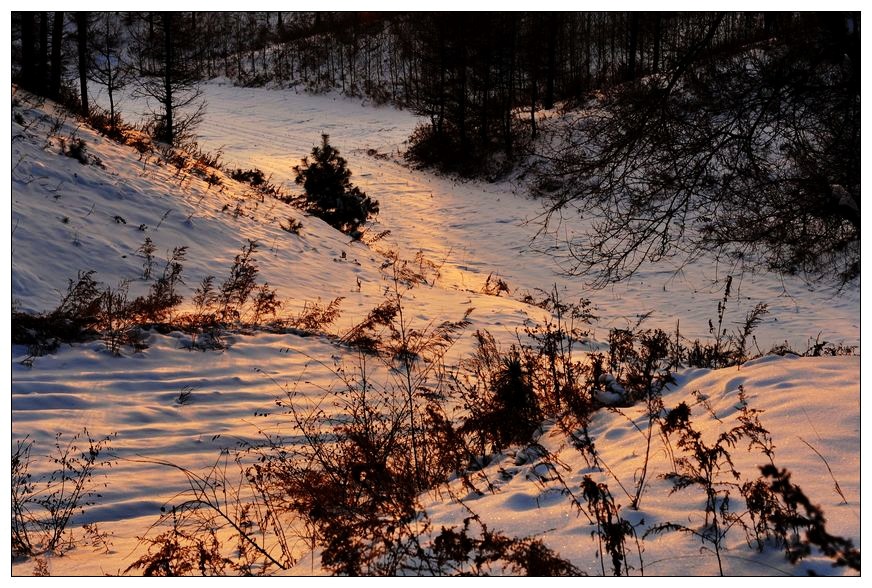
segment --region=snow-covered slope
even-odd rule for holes
[[[275,200],[258,198],[250,189],[223,176],[219,187],[100,137],[76,121],[23,101],[12,124],[11,294],[19,310],[51,310],[77,272],[96,270],[95,278],[112,286],[129,279],[132,294],[144,291],[142,244],[147,236],[157,245],[158,268],[173,247],[188,246],[183,275],[185,303],[202,278],[214,274],[220,282],[247,240],[257,240],[260,277],[278,290],[286,314],[293,315],[308,301],[344,298],[335,332],[342,333],[378,304],[389,281],[382,254]],[[420,252],[440,273],[408,293],[408,315],[416,325],[461,318],[470,307],[472,325],[453,350],[455,359],[472,350],[474,329],[487,329],[509,343],[529,320],[542,319],[544,310],[519,302],[522,294],[559,285],[563,299],[591,298],[600,318],[593,335],[604,341],[610,327],[635,323],[637,316],[653,310],[649,325],[673,329],[678,318],[684,335],[704,337],[722,294],[716,268],[700,263],[677,276],[668,268],[650,268],[635,281],[607,291],[587,291],[579,280],[564,277],[541,245],[530,247],[540,206],[505,184],[466,183],[407,169],[394,160],[416,118],[390,108],[368,108],[348,99],[212,84],[206,86],[210,111],[201,129],[203,149],[221,150],[228,167],[258,167],[290,187],[291,168],[326,132],[349,162],[353,181],[381,203],[381,214],[371,232],[392,231],[377,247],[394,246],[405,260]],[[339,351],[327,338],[268,333],[231,335],[226,351],[185,350],[187,335],[151,333],[146,351],[113,358],[100,342],[61,347],[56,353],[28,361],[25,347],[12,347],[12,441],[27,436],[46,452],[58,431],[71,436],[86,427],[95,436],[118,434],[111,444],[117,461],[105,479],[108,487],[77,523],[94,522],[111,535],[111,552],[98,554],[83,545],[47,562],[52,575],[117,573],[127,567],[143,549],[136,538],[145,534],[165,503],[186,487],[182,474],[154,463],[157,459],[195,470],[213,465],[222,451],[277,425],[266,414],[274,412],[280,384],[297,383],[300,398],[318,399],[333,377],[316,362],[330,362]],[[859,358],[851,357],[790,359],[767,357],[737,369],[685,371],[663,400],[669,408],[702,392],[713,414],[695,405],[693,422],[711,436],[735,416],[736,390],[741,383],[776,444],[776,460],[826,512],[832,531],[859,541]],[[579,517],[564,494],[536,477],[536,465],[507,454],[497,464],[511,474],[497,493],[475,500],[475,510],[490,527],[512,536],[535,535],[590,574],[601,573],[588,521]],[[741,278],[726,319],[739,321],[756,302],[770,303],[770,316],[757,334],[761,349],[786,340],[803,350],[809,336],[852,345],[859,345],[859,286],[837,295],[823,287],[816,291],[768,275]],[[598,413],[593,427],[601,457],[627,489],[633,485],[643,438],[628,418],[644,429],[639,409]],[[689,489],[669,496],[664,449],[658,446],[637,520],[694,524],[701,513],[701,498]],[[676,534],[647,539],[643,556],[646,574],[711,574],[717,569],[692,538]],[[805,573],[772,553],[753,554],[736,535],[724,571],[734,574]],[[567,467],[565,479],[576,485],[591,469],[554,427],[546,427],[542,441]],[[459,524],[465,513],[459,505],[425,497],[425,506],[438,524]],[[508,281],[513,296],[487,296],[480,291],[492,271]],[[87,166],[60,153],[77,136],[92,158]],[[821,456],[825,457],[849,503],[842,505]],[[289,217],[304,223],[298,236],[280,228]],[[30,574],[34,562],[15,563],[14,574]],[[758,462],[740,459],[737,468],[750,473]],[[813,559],[807,566],[828,574],[827,564]],[[614,478],[603,477],[625,508]]]
[[[860,460],[858,455],[860,435],[859,358],[803,358],[768,356],[736,368],[717,370],[686,370],[672,390],[662,396],[668,410],[685,401],[691,408],[691,422],[711,446],[718,435],[738,425],[740,385],[745,389],[748,407],[762,411],[758,418],[772,436],[775,464],[792,472],[792,479],[826,514],[829,532],[853,538],[856,547],[860,547]],[[543,536],[548,545],[592,575],[602,575],[601,563],[595,556],[598,541],[592,532],[595,526],[570,505],[565,488],[579,489],[584,475],[598,475],[571,445],[563,432],[551,427],[539,441],[557,458],[519,460],[513,455],[488,471],[491,480],[498,480],[499,492],[480,497],[469,495],[465,503],[493,527],[521,535]],[[646,449],[647,417],[643,406],[613,412],[599,411],[589,430],[604,465],[611,473],[596,479],[607,483],[622,516],[636,526],[640,537],[650,527],[669,522],[700,530],[704,520],[704,494],[698,486],[676,491],[663,475],[674,470],[671,454],[682,457],[673,440],[671,449],[655,435],[647,479],[638,510],[629,509],[630,494],[634,494]],[[633,567],[632,575],[718,575],[718,563],[712,548],[693,536],[672,532],[645,539],[640,560],[634,542],[629,538],[627,563]],[[792,568],[777,550],[750,550],[743,533],[735,527],[728,535],[722,556],[725,575],[804,575],[810,572],[826,575],[835,573],[826,557],[811,558]],[[758,449],[748,451],[747,442],[741,442],[730,452],[743,481],[755,479],[768,460]],[[448,525],[469,513],[457,505],[436,501],[426,505],[436,524]],[[732,491],[732,508],[743,511],[742,498]],[[717,476],[720,482],[735,482],[726,471]],[[835,489],[835,481],[847,500],[845,504]],[[612,569],[606,556],[606,575]],[[555,468],[564,481],[556,480]]]
[[[682,269],[669,262],[644,267],[634,278],[604,290],[589,290],[583,277],[567,277],[556,260],[566,256],[564,235],[551,235],[534,240],[541,227],[542,203],[525,197],[523,186],[508,180],[498,184],[463,182],[429,173],[419,173],[395,163],[418,119],[409,113],[388,107],[365,107],[357,100],[334,95],[318,96],[258,88],[239,89],[225,84],[209,84],[204,87],[209,112],[198,131],[201,145],[210,150],[223,149],[225,160],[239,167],[256,166],[294,189],[292,166],[328,133],[333,144],[341,150],[354,174],[353,181],[382,204],[375,230],[391,230],[388,241],[410,256],[422,249],[430,259],[444,260],[443,273],[446,283],[479,291],[492,271],[503,278],[516,298],[558,285],[564,300],[591,299],[597,309],[599,334],[606,336],[609,328],[623,328],[636,323],[640,314],[652,313],[645,325],[674,332],[678,320],[682,335],[692,339],[709,337],[708,320],[715,319],[728,269],[707,258]],[[770,312],[755,333],[762,352],[786,341],[796,350],[805,351],[810,337],[847,345],[859,345],[859,284],[838,293],[831,284],[807,285],[800,278],[735,274],[724,326],[737,326],[757,303],[767,303]],[[561,230],[584,233],[586,223],[569,217]]]

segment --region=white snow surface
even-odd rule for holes
[[[681,270],[664,264],[644,267],[635,278],[602,291],[586,288],[583,279],[564,275],[554,257],[563,250],[559,240],[534,241],[543,205],[524,196],[521,183],[461,181],[403,166],[400,154],[419,119],[409,113],[331,94],[315,96],[286,90],[246,89],[215,82],[204,85],[209,110],[198,132],[202,149],[221,152],[226,167],[259,168],[294,193],[292,168],[326,133],[349,163],[353,182],[382,205],[370,234],[390,229],[390,235],[372,247],[351,240],[317,219],[274,200],[257,201],[246,187],[225,177],[223,189],[140,157],[135,150],[110,142],[69,117],[46,139],[56,114],[51,107],[21,109],[25,122],[12,121],[11,295],[17,308],[37,312],[53,309],[76,272],[96,270],[95,279],[112,286],[129,279],[132,295],[146,290],[139,246],[148,235],[157,246],[158,270],[172,247],[188,246],[183,275],[186,303],[203,276],[215,275],[220,282],[247,239],[257,240],[260,277],[278,290],[286,314],[297,313],[306,301],[343,299],[336,333],[343,332],[379,303],[388,282],[381,250],[394,247],[405,260],[420,254],[439,268],[438,276],[409,292],[407,314],[416,325],[459,319],[470,306],[472,325],[451,352],[453,361],[472,350],[475,329],[487,329],[507,344],[531,321],[543,320],[545,311],[520,301],[524,294],[557,288],[562,300],[590,299],[599,319],[592,327],[592,348],[602,348],[611,327],[627,327],[649,312],[645,325],[674,332],[677,321],[683,337],[706,338],[723,292],[724,270],[705,258]],[[99,575],[124,571],[146,548],[137,540],[185,487],[184,476],[156,459],[198,471],[214,464],[222,451],[284,425],[273,415],[282,385],[295,385],[300,400],[314,402],[335,384],[318,362],[342,361],[341,352],[327,338],[263,333],[230,335],[226,351],[186,350],[187,334],[150,334],[147,350],[113,358],[100,342],[66,346],[25,366],[26,348],[11,348],[11,435],[13,442],[27,436],[46,452],[58,431],[69,437],[86,427],[94,436],[117,434],[111,445],[117,463],[105,473],[106,489],[75,523],[95,522],[112,537],[110,553],[97,553],[83,545],[47,560],[51,575]],[[763,357],[735,369],[682,371],[663,397],[667,409],[685,401],[692,405],[694,424],[710,439],[735,423],[739,385],[775,440],[775,460],[826,513],[829,532],[860,542],[860,357]],[[421,498],[436,527],[460,525],[470,506],[491,529],[513,536],[536,536],[588,574],[602,574],[591,523],[579,514],[543,463],[514,447],[487,468],[499,492],[467,498],[465,507],[435,494]],[[641,406],[598,412],[590,430],[609,473],[592,469],[552,423],[544,424],[540,442],[560,459],[563,480],[576,490],[585,474],[607,483],[626,518],[645,527],[669,521],[689,526],[701,524],[703,497],[693,489],[676,491],[661,477],[672,465],[657,435],[639,511],[630,510],[624,488],[632,490],[644,454],[646,421]],[[766,274],[735,275],[724,326],[734,329],[757,302],[768,303],[769,313],[755,335],[760,350],[785,342],[802,352],[815,338],[860,348],[860,284],[841,290]],[[645,575],[716,575],[716,558],[694,538],[674,532],[645,539],[642,557]],[[817,555],[793,567],[776,551],[755,552],[738,532],[728,536],[723,569],[729,575],[845,574]],[[80,137],[104,166],[85,165],[60,153],[60,138]],[[737,469],[751,478],[766,457],[740,448],[734,452]],[[490,274],[502,277],[512,290],[509,296],[484,295],[481,290]],[[290,217],[303,222],[301,235],[289,234],[278,225]],[[304,559],[295,574],[319,573],[316,556]],[[13,562],[13,575],[30,575],[34,561]],[[632,547],[632,574],[643,572]],[[191,390],[190,402],[176,402],[182,390]],[[833,490],[836,481],[848,504]]]

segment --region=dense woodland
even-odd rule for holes
[[[575,245],[578,273],[597,271],[600,284],[623,279],[645,261],[715,248],[735,261],[810,276],[833,275],[846,282],[859,274],[860,164],[860,13],[706,13],[632,12],[378,13],[186,12],[100,13],[13,12],[13,77],[24,89],[67,102],[89,115],[100,114],[114,130],[118,116],[115,98],[124,87],[149,98],[153,114],[147,128],[156,139],[179,145],[189,140],[205,106],[197,83],[221,76],[237,84],[291,87],[313,92],[334,91],[407,108],[425,117],[410,139],[407,161],[462,175],[502,177],[520,162],[540,161],[534,192],[554,200],[554,211],[574,206],[605,218],[597,235]],[[98,113],[88,99],[88,80],[106,89],[110,112]],[[547,126],[551,114],[581,111],[580,122],[557,132]],[[684,240],[691,224],[697,237]]]
[[[788,36],[822,19],[829,28],[845,27],[844,16],[773,13],[643,13],[639,12],[559,13],[284,13],[280,12],[104,13],[13,13],[13,62],[22,85],[49,96],[59,97],[63,86],[82,93],[83,108],[89,107],[85,88],[71,83],[77,74],[92,77],[114,63],[118,79],[160,77],[204,80],[222,76],[242,85],[300,85],[311,91],[339,90],[346,94],[370,97],[377,102],[392,102],[430,116],[438,134],[453,126],[463,142],[477,148],[499,139],[507,151],[512,152],[511,127],[525,109],[529,134],[536,136],[535,111],[552,109],[558,101],[584,101],[591,91],[638,79],[654,73],[673,71],[701,51],[725,53],[781,35]]]

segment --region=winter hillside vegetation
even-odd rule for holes
[[[859,13],[700,13],[12,12],[10,159],[10,576],[480,576],[861,576]]]

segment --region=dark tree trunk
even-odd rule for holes
[[[459,80],[459,84],[457,96],[458,102],[458,122],[461,145],[465,146],[467,143],[467,126],[466,122],[467,98],[467,79],[466,50],[465,39],[461,38],[459,52],[459,64],[458,68]]]
[[[51,77],[49,91],[51,97],[57,100],[60,96],[61,81],[63,73],[62,51],[64,16],[64,12],[55,12],[53,22],[52,30]]]
[[[48,60],[49,56],[48,49],[49,27],[49,12],[40,12],[39,43],[38,68],[37,91],[42,95],[46,95],[48,86],[49,74],[49,67]]]
[[[545,94],[543,98],[543,108],[547,110],[553,108],[555,97],[556,67],[557,55],[556,57],[558,29],[555,13],[549,13],[547,17],[547,26],[546,30],[547,38],[547,44],[546,83]]]
[[[164,119],[163,140],[172,145],[174,137],[173,128],[174,123],[173,116],[173,101],[172,74],[174,66],[174,62],[173,13],[165,11],[162,15],[164,34]]]
[[[538,83],[534,76],[531,80],[531,91],[530,114],[531,137],[534,141],[537,135],[536,116],[536,106],[538,96],[537,93],[537,87]]]
[[[482,85],[480,137],[479,141],[483,149],[487,152],[489,143],[489,114],[488,109],[489,97],[491,90],[491,82],[490,77],[491,61],[489,48],[486,46],[483,52],[481,61],[482,73]]]
[[[767,37],[769,37],[775,34],[777,30],[777,14],[773,12],[764,12],[764,31]]]
[[[78,52],[78,65],[80,81],[80,88],[81,110],[83,116],[88,117],[90,110],[88,99],[87,80],[88,44],[88,12],[81,11],[76,13]]]
[[[511,159],[513,155],[512,118],[512,108],[514,104],[515,96],[514,80],[516,61],[516,46],[517,18],[514,12],[509,14],[508,69],[508,84],[507,101],[504,108],[504,118],[505,122],[504,131],[505,151],[508,158]]]
[[[154,12],[148,12],[148,26],[149,30],[148,37],[148,46],[150,49],[148,57],[148,68],[150,73],[155,72],[156,68],[154,47],[155,48],[157,44],[155,31]]]
[[[591,25],[591,16],[588,12],[585,16],[585,74],[584,78],[585,82],[584,86],[579,88],[577,95],[578,99],[582,96],[583,90],[589,88],[591,83],[591,46],[592,42]]]
[[[636,64],[639,30],[639,16],[638,12],[632,12],[630,19],[630,24],[628,48],[627,79],[629,81],[636,79]]]
[[[22,49],[21,82],[23,87],[32,92],[35,88],[35,74],[36,52],[35,43],[36,41],[34,28],[35,24],[33,12],[22,12]]]
[[[446,92],[445,88],[447,73],[447,49],[444,35],[440,35],[440,89],[438,92],[438,110],[439,114],[436,129],[436,135],[441,137],[443,132],[443,122],[445,118],[446,102]]]

